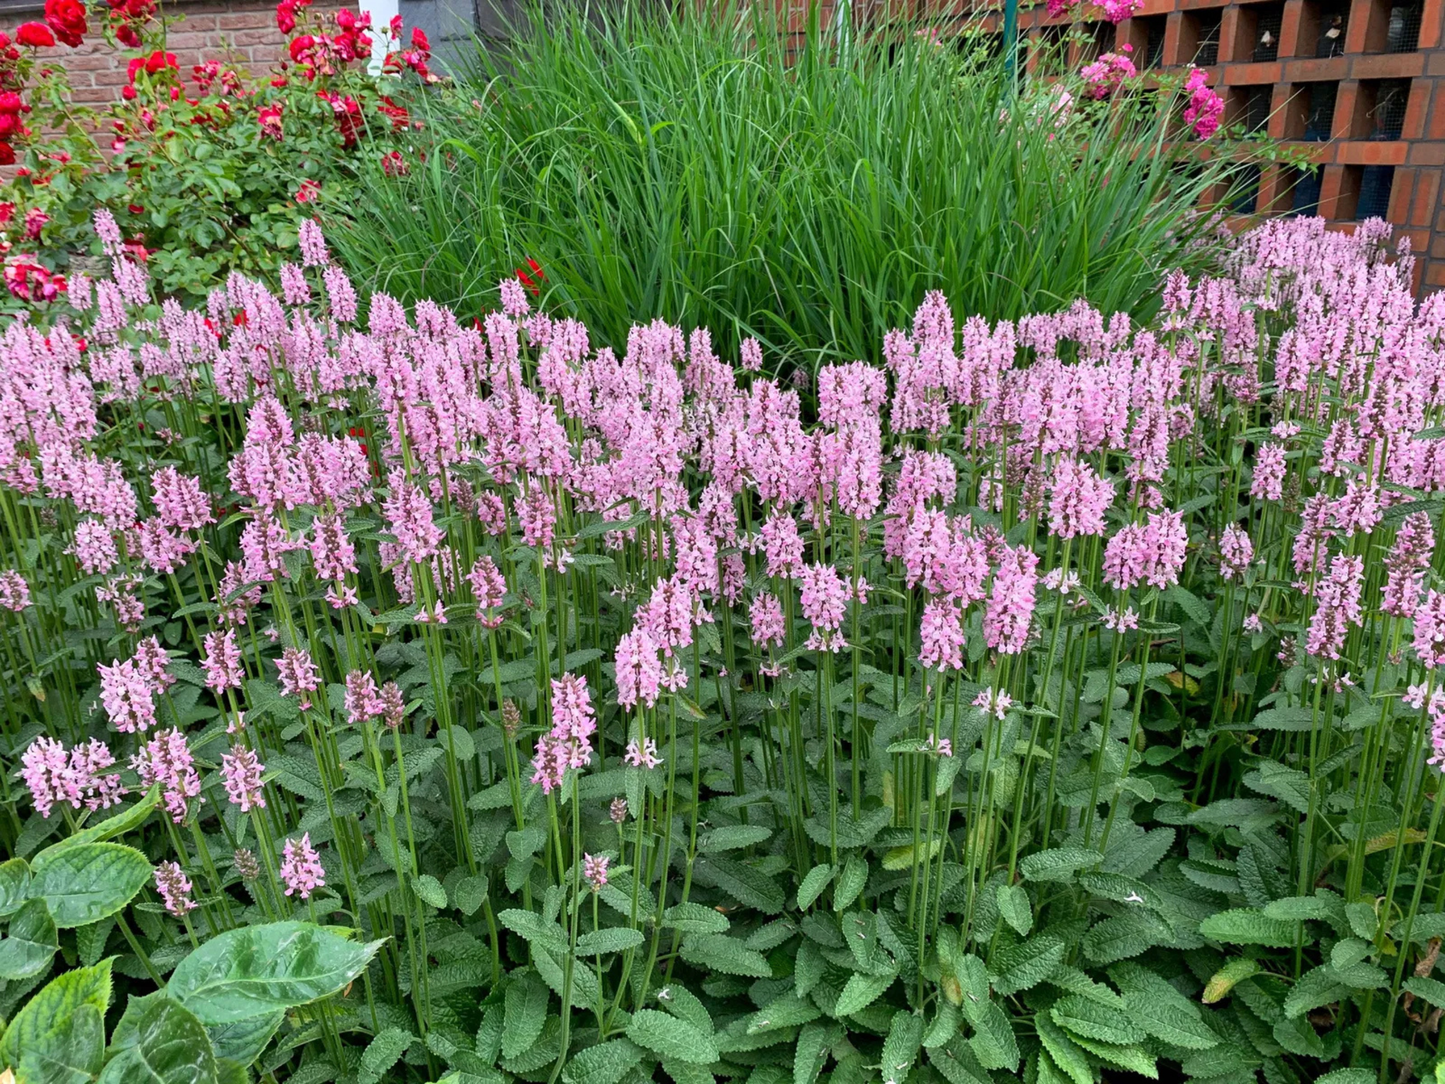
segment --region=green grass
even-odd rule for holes
[[[1178,109],[1170,94],[1136,94],[1116,103],[1077,105],[1060,131],[1047,121],[1052,88],[1025,84],[1015,100],[1003,63],[969,41],[937,48],[905,29],[840,52],[815,26],[795,57],[771,27],[688,15],[660,18],[630,11],[610,16],[564,12],[521,24],[505,47],[476,55],[474,71],[432,102],[428,123],[443,149],[405,180],[376,176],[348,214],[352,228],[329,231],[344,261],[370,285],[410,301],[427,296],[469,315],[494,303],[496,282],[532,257],[544,265],[548,311],[578,316],[607,341],[622,342],[631,323],[659,318],[711,328],[725,350],[749,333],[798,360],[875,357],[884,330],[904,323],[927,289],[943,289],[958,313],[1003,318],[1056,309],[1081,296],[1103,309],[1149,314],[1164,269],[1210,259],[1199,198],[1233,171],[1225,155],[1189,167],[1194,145],[1168,146]]]

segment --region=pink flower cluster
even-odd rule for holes
[[[561,678],[552,680],[552,729],[538,740],[534,758],[532,782],[540,785],[544,793],[549,793],[563,783],[567,770],[585,768],[592,756],[592,736],[597,728],[586,677],[565,673]]]
[[[76,810],[84,809],[92,811],[107,808],[117,803],[126,792],[117,773],[106,771],[115,765],[114,758],[105,744],[95,739],[76,745],[67,753],[61,741],[43,736],[36,739],[21,756],[21,777],[31,794],[36,811],[47,819],[56,804],[65,804]]]

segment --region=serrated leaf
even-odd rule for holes
[[[360,1084],[375,1084],[384,1078],[415,1040],[415,1036],[408,1030],[398,1027],[388,1027],[376,1034],[363,1052],[358,1077]]]
[[[671,906],[664,912],[662,926],[687,932],[708,933],[725,933],[730,927],[730,922],[727,917],[716,910],[697,903],[687,902]]]
[[[826,864],[821,864],[814,867],[804,878],[798,889],[797,896],[797,905],[800,910],[807,910],[837,874],[837,867]]]
[[[501,1050],[504,1058],[514,1058],[531,1048],[539,1038],[546,1022],[549,997],[548,989],[535,972],[529,970],[514,977],[507,987],[504,997],[504,1021]]]
[[[824,1023],[814,1022],[802,1027],[795,1046],[793,1065],[793,1084],[813,1084],[826,1062],[828,1056],[829,1038],[829,1029]]]
[[[1403,982],[1403,988],[1407,991],[1424,1000],[1436,1008],[1445,1009],[1445,984],[1433,978],[1417,976],[1412,976]]]
[[[1241,981],[1261,971],[1259,964],[1251,958],[1237,958],[1229,961],[1211,977],[1204,990],[1201,999],[1204,1004],[1213,1004],[1223,999]]]
[[[447,907],[447,898],[445,890],[437,878],[429,874],[423,874],[413,879],[413,889],[418,897],[426,904],[439,909]]]
[[[895,980],[897,974],[872,975],[856,973],[850,976],[840,995],[834,1010],[834,1015],[839,1018],[849,1016],[866,1008],[879,998]]]
[[[891,871],[911,869],[936,857],[942,848],[941,839],[933,839],[917,846],[912,844],[891,848],[884,855],[881,865],[884,870]]]
[[[1083,942],[1084,955],[1093,963],[1103,965],[1138,956],[1155,945],[1171,943],[1174,938],[1174,931],[1164,919],[1149,911],[1139,910],[1105,919],[1095,924],[1085,935]]]
[[[0,1041],[0,1063],[15,1067],[20,1080],[62,1084],[91,1080],[100,1070],[104,1047],[103,1016],[111,998],[111,965],[109,959],[91,968],[79,968],[59,975],[44,987],[14,1016]]]
[[[1027,936],[1032,928],[1033,916],[1030,902],[1026,890],[1020,885],[1008,885],[1000,884],[997,889],[997,900],[1000,914],[1012,929],[1021,936]]]
[[[577,944],[577,956],[591,957],[603,954],[621,952],[641,945],[644,941],[643,935],[640,931],[626,927],[610,927],[588,932],[579,936]]]
[[[343,989],[363,971],[384,942],[358,943],[331,929],[298,922],[281,922],[228,930],[204,943],[178,963],[167,984],[167,992],[208,1025],[223,1024],[317,1001]]]
[[[0,917],[11,914],[26,901],[30,874],[28,865],[22,858],[12,858],[0,864]]]
[[[1009,1018],[998,1005],[988,1001],[971,1019],[974,1033],[969,1040],[969,1047],[985,1069],[1014,1071],[1020,1059],[1020,1052]]]
[[[1111,1009],[1081,995],[1070,994],[1051,1007],[1050,1014],[1054,1022],[1075,1038],[1126,1046],[1143,1041],[1147,1037],[1144,1029],[1133,1021],[1125,1011]]]
[[[284,1009],[271,1013],[262,1014],[224,1024],[206,1026],[219,1063],[226,1060],[248,1066],[257,1059],[284,1020]]]
[[[772,970],[766,958],[760,953],[745,946],[740,940],[721,934],[688,934],[684,939],[680,952],[681,958],[705,970],[713,970],[725,974],[767,979],[772,977]]]
[[[57,852],[68,847],[111,840],[140,827],[160,802],[160,784],[154,784],[139,801],[112,815],[77,832],[40,852],[36,859],[50,852]]]
[[[537,947],[566,952],[571,950],[566,934],[553,922],[544,922],[542,918],[534,912],[521,909],[507,909],[500,912],[497,916],[504,926],[521,936],[531,944]]]
[[[1102,856],[1096,851],[1074,846],[1066,846],[1037,852],[1027,856],[1020,863],[1020,872],[1025,879],[1037,882],[1068,880],[1078,871],[1098,864]]]
[[[1008,996],[1031,988],[1048,978],[1063,960],[1066,948],[1062,939],[1042,934],[996,954],[990,967],[997,975],[992,984],[995,991],[1001,995]]]
[[[1125,963],[1111,968],[1109,973],[1125,999],[1126,1008],[1133,1021],[1150,1035],[1170,1045],[1192,1050],[1210,1049],[1219,1043],[1218,1035],[1205,1024],[1198,1007],[1166,980],[1153,972],[1137,964]]]
[[[738,902],[768,914],[781,914],[785,908],[786,902],[782,887],[779,882],[753,867],[740,862],[713,856],[698,860],[695,869],[709,877],[720,888]]]
[[[1291,989],[1285,999],[1283,1009],[1285,1017],[1291,1019],[1299,1017],[1314,1009],[1334,1002],[1349,995],[1349,988],[1338,981],[1329,965],[1322,965],[1304,973]]]
[[[1301,929],[1298,922],[1269,917],[1261,911],[1253,908],[1236,908],[1211,915],[1200,923],[1199,933],[1210,940],[1235,944],[1250,944],[1274,947],[1293,947]]]
[[[562,1075],[563,1084],[617,1084],[646,1057],[644,1050],[627,1038],[617,1038],[598,1045],[586,1048],[570,1055]]]
[[[129,1025],[124,1034],[124,1042],[118,1037],[113,1046],[118,1051],[107,1064],[98,1084],[217,1084],[217,1066],[213,1048],[204,1026],[194,1015],[172,998],[160,996],[147,999],[136,1014],[127,1013]]]
[[[1243,778],[1244,784],[1255,791],[1280,800],[1301,814],[1309,810],[1310,781],[1307,773],[1272,761],[1261,761],[1254,770],[1245,773]]]
[[[22,906],[12,917],[5,937],[0,940],[0,979],[21,980],[39,975],[49,968],[51,961],[59,946],[56,926],[43,899],[33,899]]]
[[[31,877],[27,891],[30,897],[44,899],[57,928],[64,929],[89,924],[119,912],[130,902],[151,877],[153,867],[141,852],[131,847],[109,842],[79,844],[42,851],[31,865]]]
[[[730,850],[740,849],[766,841],[773,834],[770,828],[754,825],[729,825],[716,828],[699,837],[697,849],[699,854],[714,854]]]
[[[748,1034],[757,1034],[809,1023],[820,1016],[821,1012],[813,1002],[792,992],[786,992],[760,1009],[750,1017],[746,1029]]]
[[[454,901],[458,909],[468,916],[474,915],[488,895],[488,885],[487,878],[483,876],[468,876],[458,882],[453,892]]]
[[[920,1051],[923,1033],[923,1020],[910,1010],[900,1010],[894,1013],[884,1044],[881,1057],[881,1070],[886,1080],[902,1081],[906,1078]]]
[[[1046,1012],[1038,1012],[1034,1016],[1035,1029],[1043,1046],[1048,1052],[1057,1067],[1075,1084],[1094,1084],[1094,1074],[1084,1053],[1052,1019]]]
[[[1153,888],[1137,879],[1116,873],[1100,871],[1086,871],[1078,875],[1078,883],[1093,895],[1116,902],[1158,910],[1163,909],[1163,900]]]
[[[713,1037],[688,1022],[656,1010],[640,1009],[634,1013],[628,1025],[627,1036],[635,1043],[664,1057],[692,1064],[706,1065],[717,1061],[720,1055]]]
[[[841,912],[857,900],[865,887],[868,876],[868,866],[866,861],[857,855],[851,855],[845,862],[834,889],[834,912]]]

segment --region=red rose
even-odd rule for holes
[[[26,108],[20,95],[13,91],[0,92],[0,113],[16,115],[25,110]]]
[[[424,31],[419,27],[413,27],[411,38],[413,48],[429,54],[430,50],[429,41]]]
[[[56,43],[56,39],[50,28],[43,23],[23,23],[16,32],[16,39],[19,44],[34,48],[53,47]]]
[[[145,61],[145,69],[148,74],[155,74],[167,68],[179,71],[179,66],[175,54],[167,52],[156,51]]]
[[[284,34],[290,34],[296,28],[295,5],[291,0],[284,0],[276,6],[276,13],[278,29]]]
[[[45,20],[60,40],[72,48],[82,44],[83,36],[88,30],[85,6],[77,0],[45,0]]]
[[[310,35],[301,35],[291,41],[289,48],[289,53],[293,61],[299,62],[304,54],[313,48],[316,40]]]
[[[16,158],[13,146],[8,143],[0,142],[0,165],[11,165],[15,163]]]

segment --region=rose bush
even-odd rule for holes
[[[287,59],[264,76],[246,72],[218,56],[185,69],[166,47],[167,29],[177,20],[159,17],[152,0],[107,0],[107,19],[93,28],[81,0],[47,0],[44,22],[25,23],[11,36],[0,32],[0,164],[17,166],[0,191],[0,246],[10,295],[0,306],[59,299],[72,261],[91,253],[90,216],[98,205],[114,213],[135,256],[146,261],[162,293],[199,296],[233,270],[268,278],[296,245],[297,226],[324,200],[344,204],[349,183],[364,162],[382,162],[388,175],[404,174],[425,151],[423,126],[412,118],[410,96],[440,80],[429,68],[430,44],[419,29],[405,42],[399,18],[380,34],[385,53],[379,77],[366,70],[377,44],[369,16],[345,9],[324,15],[309,9],[310,0],[281,0],[276,25],[288,38]],[[81,107],[72,101],[64,60],[54,49],[80,46],[89,36],[131,53],[121,100],[102,108]]]

